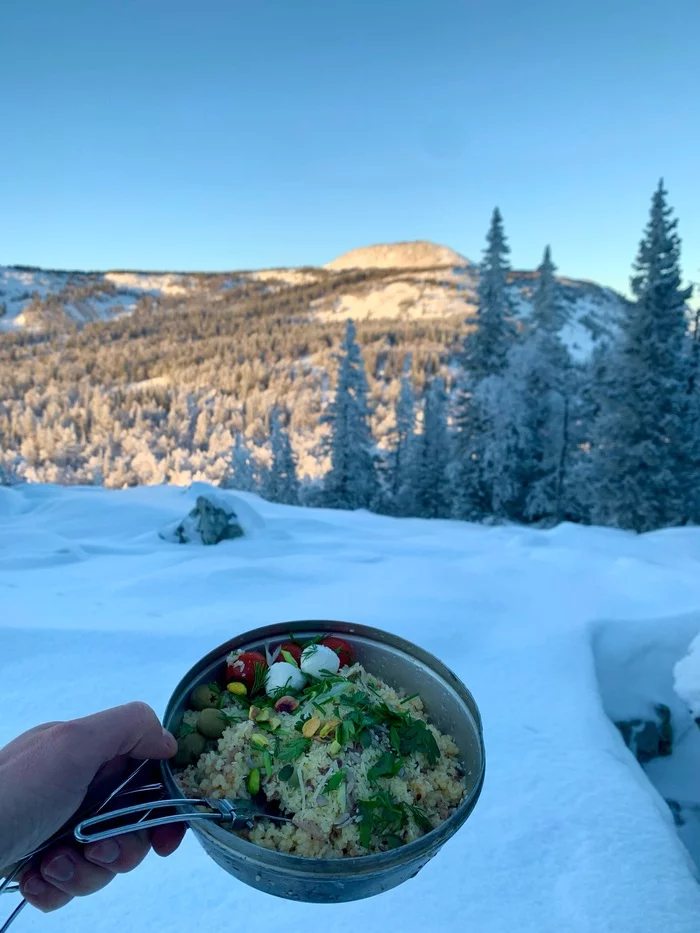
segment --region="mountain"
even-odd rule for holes
[[[69,272],[20,267],[0,267],[0,329],[42,331],[108,320],[140,310],[179,307],[194,302],[212,308],[257,294],[288,293],[296,300],[307,294],[306,314],[322,322],[352,318],[359,320],[468,319],[475,311],[479,267],[450,248],[425,241],[373,245],[352,250],[323,266],[222,273],[132,272]],[[576,357],[586,357],[596,339],[612,329],[626,301],[619,293],[591,282],[560,278],[561,296],[568,308],[568,323],[563,337]],[[535,272],[515,271],[510,274],[511,298],[519,316],[527,315],[537,277]]]

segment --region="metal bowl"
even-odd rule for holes
[[[467,795],[453,814],[430,833],[397,849],[365,856],[330,859],[308,858],[264,849],[212,823],[191,825],[192,832],[209,856],[223,869],[241,881],[268,894],[303,902],[334,903],[357,900],[382,893],[415,876],[467,819],[478,800],[484,782],[485,758],[481,719],[473,697],[454,673],[437,658],[402,638],[371,627],[332,621],[302,621],[266,626],[240,635],[210,652],[185,675],[169,700],[164,719],[167,729],[178,731],[191,691],[200,684],[216,681],[223,682],[227,655],[233,650],[264,650],[265,642],[276,643],[292,634],[300,640],[323,634],[339,634],[351,644],[365,669],[394,687],[420,694],[432,723],[442,732],[451,735],[457,743],[466,778]],[[169,762],[162,765],[163,782],[170,796],[180,796]]]

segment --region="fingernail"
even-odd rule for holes
[[[43,897],[50,890],[49,885],[37,876],[33,876],[22,883],[22,890],[27,894],[34,897]]]
[[[72,878],[75,872],[75,865],[71,857],[65,854],[61,854],[53,859],[44,867],[42,867],[42,874],[46,877],[53,881],[60,882],[67,882]]]
[[[167,730],[163,727],[163,736],[169,751],[174,754],[177,750],[177,741],[173,735]]]
[[[116,861],[122,851],[119,844],[115,839],[109,839],[101,842],[95,846],[86,850],[86,857],[92,861],[96,861],[105,864],[111,864]]]

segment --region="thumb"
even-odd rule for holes
[[[118,756],[127,756],[138,759],[168,759],[177,752],[177,744],[173,735],[163,728],[156,714],[147,704],[140,702],[132,702],[127,704],[109,709],[75,721],[75,725],[83,732],[85,750],[89,749],[97,767],[102,764]]]

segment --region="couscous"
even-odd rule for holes
[[[329,637],[305,644],[289,641],[272,652],[235,652],[227,658],[226,684],[200,685],[193,693],[180,730],[177,780],[187,796],[244,800],[261,796],[291,823],[263,819],[239,833],[260,846],[299,856],[326,858],[367,855],[405,844],[433,829],[453,812],[465,796],[465,782],[458,749],[453,739],[440,733],[426,718],[420,695],[408,696],[378,679],[356,662],[351,646],[341,638]]]

